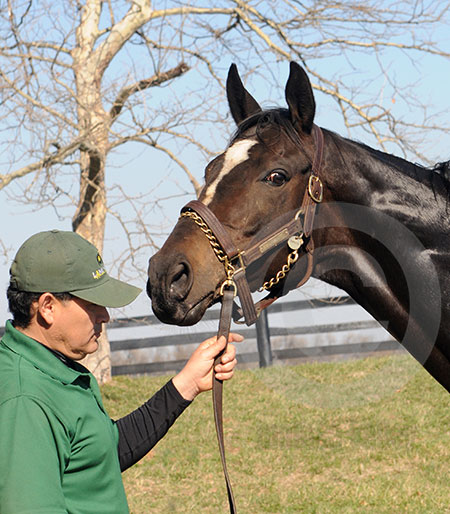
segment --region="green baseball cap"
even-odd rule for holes
[[[45,292],[58,293],[67,292],[77,297],[95,304],[107,307],[122,307],[132,302],[142,290],[139,288],[111,277],[107,274],[101,257],[96,247],[75,232],[52,230],[35,234],[25,241],[19,249],[11,266],[10,273],[10,285],[20,291],[41,293]]]

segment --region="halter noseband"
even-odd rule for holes
[[[308,262],[307,269],[303,277],[296,287],[303,285],[311,276],[313,269],[313,263],[314,243],[311,235],[313,227],[316,205],[321,202],[323,197],[323,185],[319,175],[321,169],[323,153],[323,134],[321,128],[313,124],[313,136],[316,146],[311,171],[305,191],[301,207],[292,220],[278,228],[269,235],[259,239],[249,247],[244,250],[239,250],[234,244],[225,228],[210,209],[204,204],[197,200],[191,201],[182,209],[180,217],[190,217],[201,229],[208,239],[218,259],[224,266],[226,277],[219,290],[222,296],[225,289],[232,289],[239,297],[242,308],[234,310],[233,317],[236,322],[243,315],[248,326],[256,321],[261,311],[275,301],[277,297],[270,294],[255,305],[252,298],[245,271],[249,265],[277,246],[286,241],[292,251],[288,256],[287,262],[273,278],[263,284],[262,289],[268,290],[284,278],[298,259],[298,253],[301,248],[306,251]]]

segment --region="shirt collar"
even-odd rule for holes
[[[57,356],[45,346],[16,329],[12,324],[10,320],[7,320],[5,328],[5,333],[1,340],[3,344],[15,353],[21,356],[43,372],[65,384],[71,384],[83,377],[82,381],[90,380],[91,374],[86,368],[73,360],[73,368],[67,365]]]
[[[62,353],[47,346],[41,343],[38,344],[40,344],[49,351],[53,354],[62,362],[67,366],[75,370],[78,370],[76,361],[73,360],[68,357]]]

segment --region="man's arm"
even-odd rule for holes
[[[118,449],[120,465],[122,472],[134,464],[150,451],[153,446],[165,435],[177,418],[197,395],[202,392],[211,389],[214,359],[226,346],[225,338],[219,339],[212,337],[199,345],[181,371],[142,406],[130,414],[120,419],[116,422],[119,432],[119,442]],[[234,345],[228,345],[227,351],[223,354],[221,361],[216,367],[217,378],[221,380],[227,380],[232,377],[236,363],[236,354]],[[230,334],[229,342],[242,342],[242,336],[235,334]]]
[[[124,471],[134,464],[149,452],[166,433],[178,417],[191,402],[184,399],[179,393],[170,380],[166,385],[161,388],[158,392],[139,408],[116,422],[119,433],[118,453],[121,471]]]

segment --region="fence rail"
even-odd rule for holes
[[[238,362],[242,364],[264,366],[272,364],[274,360],[280,362],[321,360],[328,359],[358,357],[381,352],[391,352],[402,351],[402,347],[386,333],[376,340],[357,340],[359,331],[382,328],[376,320],[366,320],[287,327],[279,326],[270,326],[269,315],[313,309],[324,309],[332,307],[356,305],[350,297],[338,298],[329,297],[313,300],[288,301],[272,305],[260,318],[255,327],[247,328],[239,327],[238,331],[248,340],[257,340],[257,351],[237,353]],[[119,364],[114,357],[116,352],[181,346],[200,342],[210,336],[212,332],[208,330],[188,334],[162,335],[140,338],[130,338],[111,341],[112,363],[112,375],[156,374],[180,371],[187,359],[178,359],[155,362],[136,362]],[[271,342],[274,338],[284,338],[293,336],[298,337],[325,334],[335,334],[350,332],[352,342],[309,346],[300,345],[295,347],[272,349]],[[160,323],[153,315],[114,320],[109,325],[109,329],[159,325]],[[219,311],[211,310],[205,314],[203,321],[214,321],[219,319]]]

